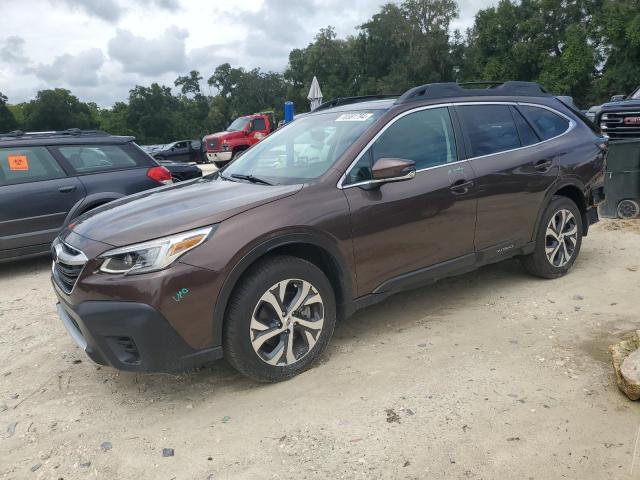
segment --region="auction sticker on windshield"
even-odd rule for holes
[[[347,113],[342,115],[335,120],[337,122],[362,122],[366,121],[374,115],[371,113]]]
[[[8,161],[10,171],[28,171],[29,169],[28,159],[26,155],[8,155],[7,159]]]

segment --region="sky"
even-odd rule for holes
[[[311,42],[320,28],[330,25],[335,27],[339,37],[355,34],[357,27],[370,18],[386,0],[59,0],[0,0],[0,92],[7,96],[11,104],[31,100],[39,90],[58,87],[67,88],[82,100],[95,102],[102,107],[111,106],[115,101],[126,100],[129,90],[135,85],[149,85],[154,82],[172,86],[175,78],[194,69],[199,70],[204,78],[203,87],[207,92],[206,80],[219,64],[226,62],[238,67],[283,71],[287,64],[289,52],[295,48],[303,48]],[[451,27],[463,30],[472,25],[475,13],[480,9],[495,4],[498,0],[459,0],[460,16]]]

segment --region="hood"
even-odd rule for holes
[[[303,185],[277,186],[269,186],[223,180],[214,175],[189,182],[180,183],[143,192],[107,204],[79,217],[69,227],[72,231],[81,236],[117,247],[141,242],[218,223],[237,214],[278,199],[293,195],[301,189]]]
[[[242,131],[236,131],[232,132],[228,131],[222,131],[224,132],[219,132],[208,135],[204,137],[205,142],[210,139],[226,139],[243,138],[247,135]]]
[[[640,100],[622,100],[622,101],[606,103],[601,106],[602,110],[611,111],[615,110],[630,109],[640,109]]]

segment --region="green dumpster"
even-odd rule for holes
[[[607,160],[607,166],[604,185],[605,189],[606,200],[600,207],[600,213],[601,217],[630,219],[640,217],[640,139],[613,141],[609,144],[609,150]]]

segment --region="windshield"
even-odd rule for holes
[[[231,179],[235,176],[253,176],[267,181],[272,184],[290,184],[303,183],[317,178],[324,174],[346,150],[382,114],[384,110],[372,110],[374,111],[340,112],[313,115],[297,120],[272,134],[229,165],[222,173],[223,178]]]
[[[630,98],[636,100],[640,100],[640,88],[638,88],[631,96]]]
[[[247,118],[238,118],[232,122],[227,129],[227,131],[233,132],[234,131],[240,131],[244,130],[246,126],[249,122],[250,120]]]

